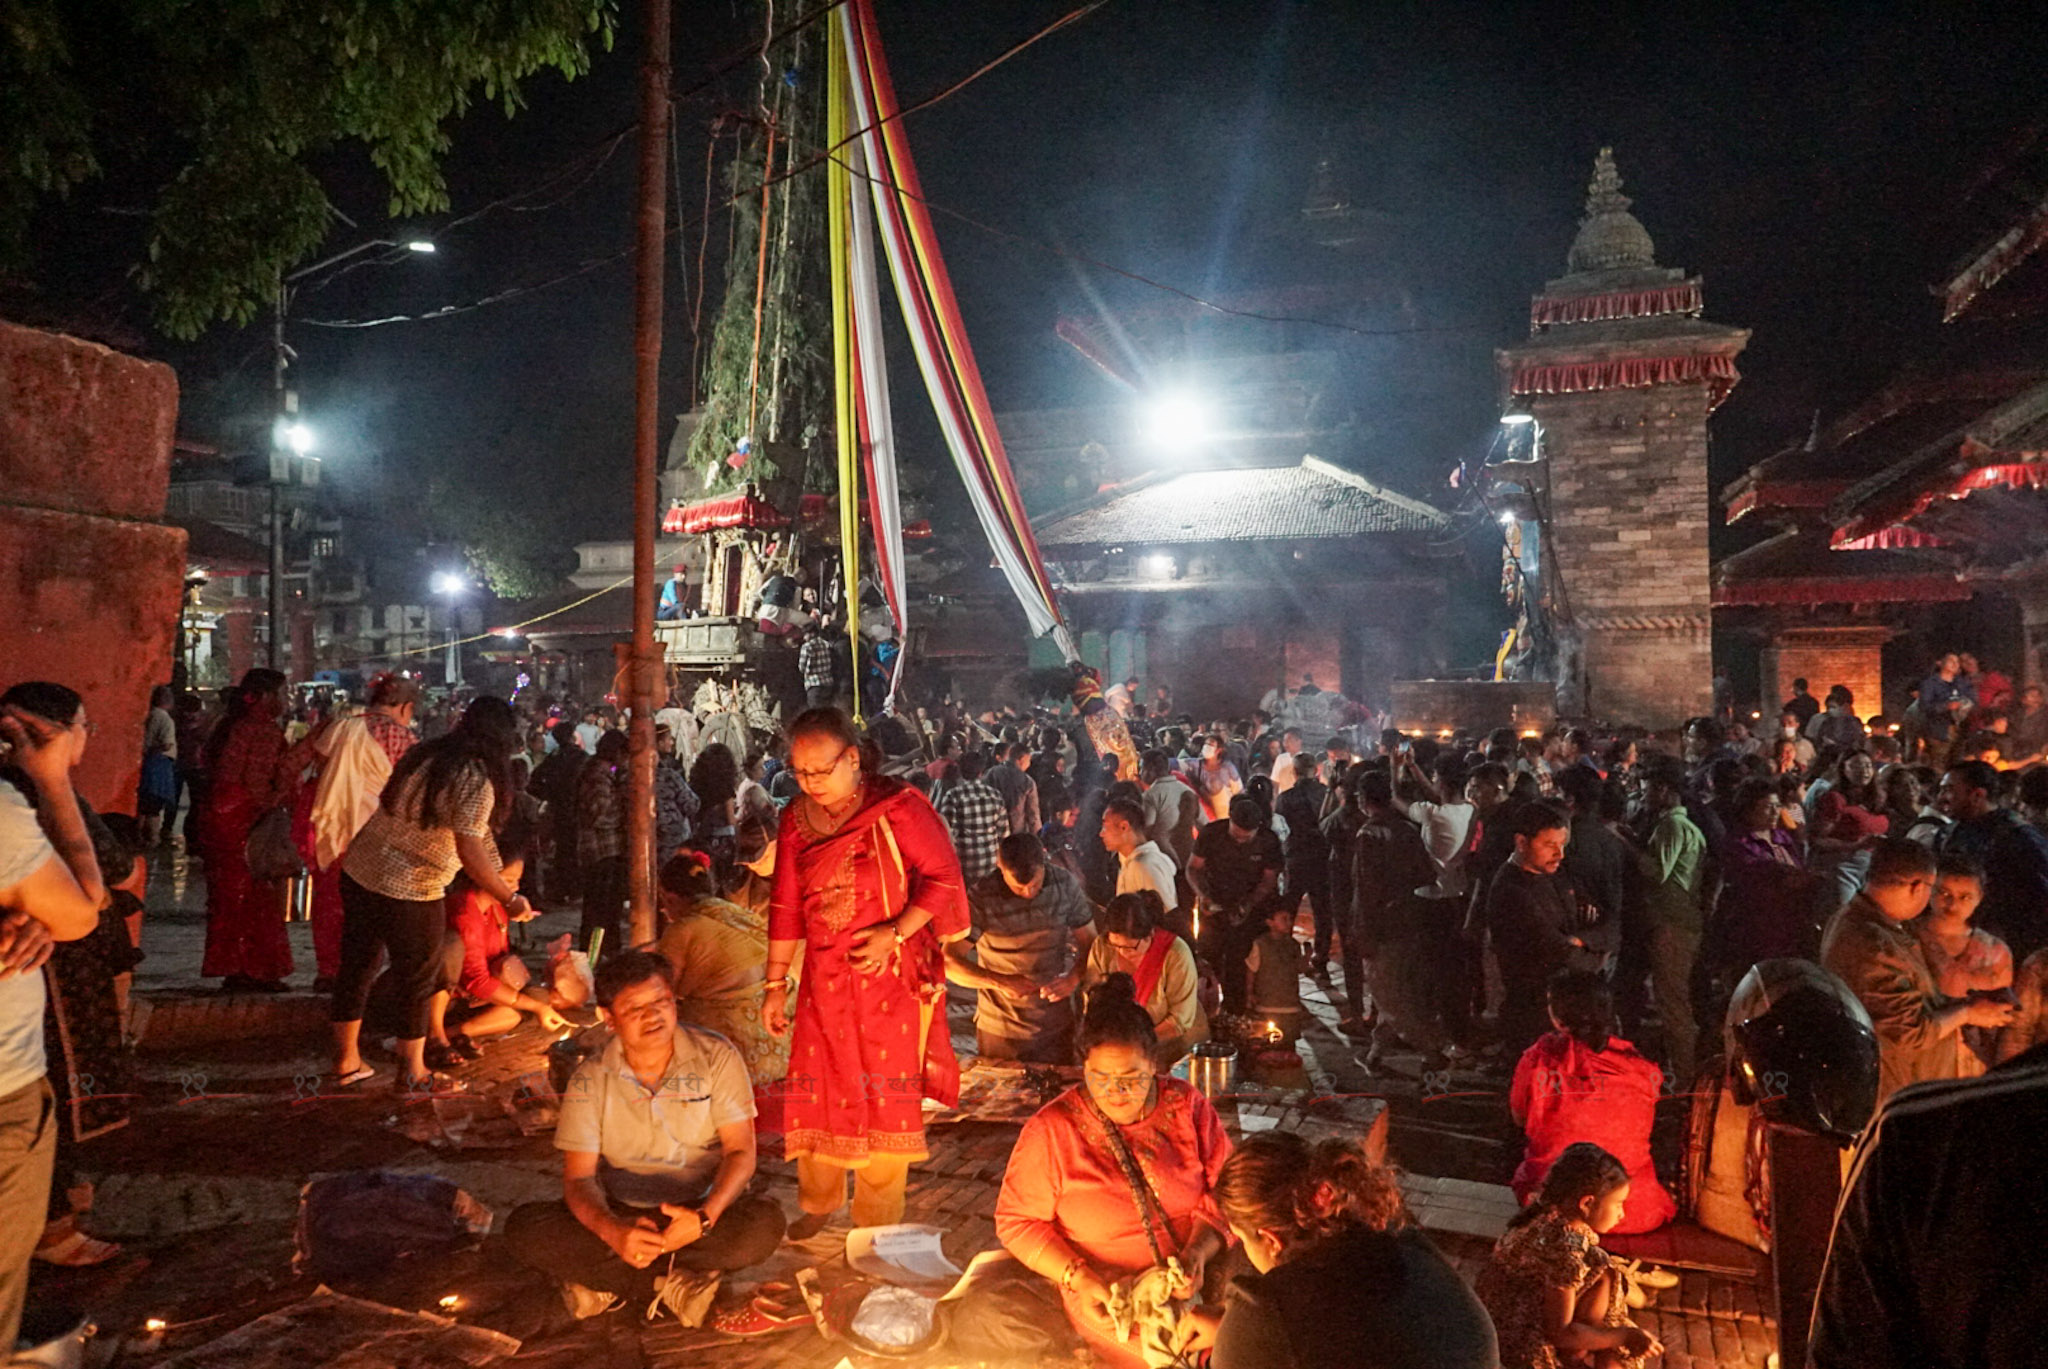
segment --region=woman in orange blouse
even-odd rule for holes
[[[1110,975],[1093,994],[1078,1034],[1085,1078],[1040,1111],[1023,1129],[1009,1161],[996,1209],[997,1237],[1020,1262],[1058,1285],[1071,1323],[1108,1364],[1135,1369],[1143,1364],[1134,1340],[1117,1337],[1111,1317],[1112,1284],[1176,1259],[1192,1294],[1199,1293],[1208,1261],[1224,1246],[1224,1222],[1211,1191],[1231,1148],[1220,1119],[1208,1100],[1186,1082],[1156,1074],[1153,1053],[1156,1037],[1150,1015],[1135,1002],[1132,979],[1121,973]]]

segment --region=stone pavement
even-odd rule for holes
[[[83,1275],[38,1268],[37,1295],[65,1295],[90,1307],[108,1338],[126,1336],[150,1316],[171,1323],[163,1346],[129,1354],[142,1365],[197,1345],[306,1294],[312,1283],[290,1271],[298,1187],[315,1174],[366,1168],[434,1171],[455,1181],[496,1212],[559,1194],[558,1163],[547,1135],[523,1136],[501,1116],[450,1141],[449,1131],[494,1111],[480,1103],[446,1107],[396,1100],[382,1080],[340,1096],[321,1095],[325,1001],[312,996],[308,927],[291,928],[302,962],[292,995],[221,997],[195,976],[203,932],[201,886],[175,861],[165,861],[153,884],[137,991],[152,1007],[142,1033],[140,1103],[136,1124],[80,1148],[79,1166],[100,1183],[91,1228],[140,1256]],[[1303,983],[1312,1015],[1292,1093],[1247,1088],[1221,1107],[1233,1132],[1271,1128],[1355,1133],[1405,1168],[1411,1207],[1456,1264],[1474,1272],[1514,1206],[1503,1186],[1519,1148],[1497,1081],[1472,1073],[1423,1078],[1412,1057],[1394,1057],[1401,1075],[1367,1076],[1358,1045],[1335,1032],[1330,989]],[[806,1329],[741,1343],[640,1318],[638,1309],[579,1325],[569,1322],[547,1288],[507,1264],[489,1241],[480,1251],[342,1291],[425,1311],[454,1295],[459,1317],[525,1341],[513,1365],[834,1366],[845,1352]],[[913,1169],[907,1220],[938,1224],[956,1265],[994,1244],[993,1204],[1017,1125],[967,1119],[933,1124],[930,1158]],[[1756,1273],[1695,1269],[1643,1321],[1668,1344],[1673,1369],[1764,1368],[1774,1329],[1763,1315],[1766,1285]],[[546,1042],[531,1025],[496,1044],[464,1074],[479,1098],[543,1067]],[[789,1246],[753,1278],[774,1280],[817,1265],[826,1284],[845,1278],[842,1223],[801,1247]],[[765,1137],[761,1184],[795,1212],[793,1168]],[[574,915],[556,911],[532,929],[535,944]]]

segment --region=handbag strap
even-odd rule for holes
[[[1081,1093],[1097,1122],[1104,1128],[1112,1153],[1128,1185],[1156,1265],[1166,1267],[1169,1258],[1159,1232],[1154,1229],[1155,1219],[1164,1232],[1166,1239],[1171,1240],[1171,1229],[1160,1201],[1137,1161],[1120,1126],[1109,1118],[1083,1082]]]

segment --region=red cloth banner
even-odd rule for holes
[[[1523,367],[1514,374],[1512,390],[1515,395],[1538,394],[1549,395],[1705,381],[1714,388],[1713,402],[1716,406],[1740,377],[1732,357],[1718,354],[1689,354],[1669,357],[1634,358]]]
[[[670,517],[664,519],[664,530],[685,534],[697,534],[725,528],[776,529],[788,526],[789,519],[765,500],[748,491],[690,505],[680,510],[670,509]]]
[[[1653,289],[1578,296],[1536,296],[1531,301],[1531,327],[1538,328],[1554,325],[1636,318],[1670,314],[1698,315],[1703,309],[1702,291],[1698,282],[1687,283]]]

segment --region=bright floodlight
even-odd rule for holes
[[[1197,396],[1183,392],[1163,395],[1153,400],[1145,412],[1145,429],[1148,440],[1159,447],[1183,449],[1198,445],[1212,438],[1214,423],[1213,414],[1208,404]]]
[[[467,588],[465,579],[459,574],[447,572],[437,572],[432,579],[432,590],[438,594],[453,595]]]
[[[314,431],[304,423],[296,422],[287,422],[282,429],[282,435],[285,445],[294,453],[303,456],[312,451],[316,444]]]
[[[413,239],[404,244],[412,252],[428,254],[434,253],[437,249],[433,242],[425,239]]]
[[[1532,413],[1517,410],[1503,414],[1500,421],[1504,426],[1520,426],[1535,422],[1535,417]]]

